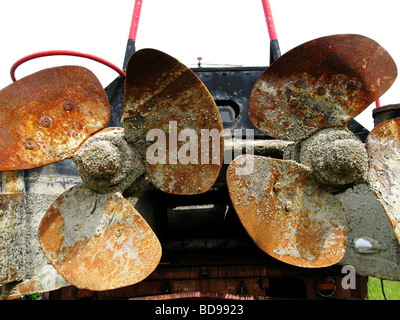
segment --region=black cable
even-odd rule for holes
[[[387,299],[384,289],[384,286],[383,279],[381,279],[381,288],[384,299],[384,300],[388,300]]]

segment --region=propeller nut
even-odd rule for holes
[[[335,189],[343,187],[358,181],[362,181],[366,179],[366,175],[368,171],[368,155],[364,144],[350,132],[339,128],[329,128],[320,131],[308,139],[303,142],[300,154],[300,162],[310,167],[318,181],[323,185]]]
[[[73,159],[78,169],[78,171],[85,185],[91,189],[103,193],[115,190],[122,192],[126,189],[141,175],[145,172],[145,166],[141,157],[136,150],[132,148],[124,138],[124,131],[121,127],[120,128],[106,129],[88,139],[74,155]]]
[[[88,146],[83,154],[82,162],[87,172],[94,177],[105,177],[113,174],[120,168],[118,149],[112,144],[106,141],[98,141],[93,143]]]

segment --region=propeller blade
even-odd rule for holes
[[[376,42],[364,36],[349,34],[343,34],[324,37],[305,43],[284,54],[267,69],[256,83],[251,94],[249,102],[249,115],[252,122],[258,129],[275,138],[287,140],[300,140],[325,127],[344,126],[388,90],[397,76],[397,69],[395,63],[388,53]]]
[[[86,138],[106,125],[110,115],[107,97],[98,79],[87,69],[75,66],[66,66],[46,69],[28,76],[8,86],[0,91],[0,171],[28,169],[45,165],[69,158]]]
[[[157,266],[161,257],[161,246],[156,236],[146,222],[141,216],[120,193],[99,194],[83,186],[74,186],[58,197],[45,214],[39,226],[39,241],[45,255],[58,272],[71,284],[79,288],[97,291],[108,290],[134,284],[146,278]]]
[[[384,122],[375,127],[369,134],[366,141],[367,148],[370,159],[370,171],[372,179],[372,183],[378,197],[382,200],[381,202],[387,214],[392,225],[397,239],[400,245],[400,212],[399,208],[400,198],[400,118],[396,118]]]
[[[199,78],[187,67],[174,58],[162,52],[152,49],[143,49],[136,52],[129,61],[127,71],[123,123],[126,137],[142,155],[146,161],[148,177],[155,187],[165,192],[176,194],[196,194],[204,192],[211,188],[218,176],[222,165],[224,147],[221,132],[223,128],[218,109],[211,95]]]
[[[244,227],[257,246],[266,253],[279,260],[295,266],[313,268],[330,266],[340,261],[344,255],[347,241],[347,221],[341,203],[336,197],[320,188],[314,180],[311,173],[303,166],[293,161],[281,160],[259,156],[243,155],[234,159],[228,168],[227,175],[227,184],[233,205]]]

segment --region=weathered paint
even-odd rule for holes
[[[24,275],[24,262],[22,254],[23,243],[24,239],[22,235],[24,231],[23,229],[22,220],[24,219],[25,203],[25,197],[23,192],[10,194],[2,193],[0,195],[0,279],[1,284],[22,280]]]
[[[13,171],[11,172],[3,172],[1,178],[0,209],[0,284],[8,283],[23,280],[25,271],[22,250],[24,238],[23,221],[25,217],[25,196],[24,171]]]
[[[326,127],[343,126],[366,108],[388,90],[397,76],[397,68],[392,58],[378,43],[366,37],[358,35],[346,34],[322,37],[303,44],[289,51],[274,62],[263,74],[254,86],[249,102],[249,113],[251,121],[261,131],[273,137],[288,140],[301,140],[309,136],[318,130]]]
[[[28,76],[12,84],[0,91],[0,171],[17,170],[27,169],[41,166],[68,158],[75,152],[84,140],[107,124],[110,114],[107,97],[100,83],[93,73],[83,67],[67,66],[46,69]]]
[[[296,266],[312,268],[330,266],[340,261],[345,252],[347,237],[347,223],[343,208],[340,202],[336,197],[320,188],[307,168],[293,161],[281,160],[258,156],[245,155],[237,158],[228,166],[227,177],[227,184],[233,205],[244,227],[257,246],[276,259]],[[245,174],[239,170],[253,162],[253,170]]]
[[[400,157],[400,118],[396,118],[382,123],[373,129],[368,136],[366,142],[370,159],[371,184],[375,190],[378,197],[382,200],[381,202],[389,218],[394,230],[397,239],[400,245],[400,214],[399,210],[400,192],[400,165],[399,161]]]
[[[28,194],[25,186],[26,176],[24,171],[11,171],[7,172],[2,172],[2,192],[0,195],[0,282],[2,285],[2,300],[21,298],[26,295],[54,290],[64,286],[69,285],[47,261],[40,249],[37,239],[37,216],[41,217],[39,207],[44,203],[43,198],[49,197],[49,189],[40,188],[40,206],[37,202],[34,208],[31,203],[32,194]],[[29,188],[32,193],[32,185]],[[51,189],[54,190],[54,184]]]
[[[161,257],[161,246],[156,236],[146,222],[141,216],[120,193],[116,192],[105,194],[96,193],[83,186],[75,186],[63,193],[53,204],[45,214],[39,226],[39,241],[45,255],[58,272],[70,283],[78,288],[99,291],[112,289],[134,284],[146,278],[157,266]]]
[[[23,298],[24,296],[52,291],[67,286],[71,285],[63,279],[51,265],[46,265],[42,264],[40,267],[36,266],[34,274],[29,274],[25,271],[24,275],[23,280],[17,281],[10,283],[2,283],[2,300],[11,300]],[[41,259],[34,260],[37,264],[41,264]],[[29,261],[24,259],[24,262],[26,263]]]
[[[145,159],[149,180],[159,189],[168,193],[183,194],[198,194],[209,190],[217,178],[221,168],[223,159],[223,138],[220,134],[223,128],[218,109],[211,95],[204,85],[192,71],[174,58],[159,51],[151,49],[144,49],[135,53],[129,61],[127,71],[123,123],[127,140],[134,146]],[[164,163],[152,163],[146,156],[146,149],[156,141],[146,141],[147,133],[153,129],[159,130],[165,133],[166,141],[166,157]],[[194,143],[189,155],[194,157],[189,163],[182,163],[177,156],[179,151],[185,150],[185,144],[190,142]],[[206,138],[207,145],[202,142],[201,130],[208,130],[217,134],[216,140]],[[195,133],[195,137],[179,136],[186,129],[190,129]],[[205,161],[204,157],[206,152],[210,153]]]

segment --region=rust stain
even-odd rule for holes
[[[373,129],[368,136],[366,142],[368,152],[370,159],[370,171],[373,185],[375,192],[379,198],[386,212],[394,230],[397,239],[400,245],[400,212],[398,204],[400,200],[400,118],[397,118],[383,122]]]
[[[11,291],[7,290],[3,290],[2,299],[3,300],[10,300],[19,299],[25,296],[43,291],[39,282],[35,279],[31,279],[17,284],[15,287],[13,287]]]
[[[270,255],[279,260],[296,266],[312,268],[330,266],[340,261],[344,255],[347,241],[347,221],[341,204],[337,198],[329,193],[324,191],[315,183],[311,173],[303,166],[295,162],[256,156],[246,155],[236,158],[230,165],[227,172],[227,182],[232,203],[243,225],[257,246]],[[244,164],[247,160],[254,164],[253,171],[248,174],[238,174],[239,170]]]
[[[98,79],[88,69],[73,66],[46,69],[26,77],[14,83],[0,91],[0,150],[0,171],[23,169],[28,169],[59,161],[70,157],[73,153],[90,135],[104,127],[108,121],[110,113],[107,97]]]
[[[166,192],[180,194],[197,194],[209,190],[216,180],[222,165],[224,149],[222,135],[218,135],[217,141],[207,140],[207,144],[201,142],[201,133],[207,131],[220,133],[223,128],[218,109],[211,95],[197,76],[188,68],[174,58],[159,51],[151,49],[144,49],[135,53],[129,62],[127,72],[123,123],[127,140],[131,142],[143,157],[146,162],[149,180],[159,189]],[[146,155],[147,148],[156,141],[146,141],[146,135],[152,129],[161,130],[165,135],[166,159],[153,164]],[[184,151],[187,143],[195,145],[186,156],[193,156],[189,163],[182,163],[174,152]],[[179,136],[186,128],[195,133],[194,137],[179,140]],[[203,157],[208,151],[207,162]]]
[[[368,38],[358,35],[346,34],[324,37],[302,44],[283,55],[270,66],[260,78],[254,87],[249,102],[249,111],[250,119],[257,128],[273,137],[288,140],[301,140],[309,136],[318,130],[326,127],[343,126],[366,108],[390,88],[397,76],[397,68],[392,58],[379,44]]]
[[[134,284],[146,278],[157,266],[161,257],[161,246],[156,236],[146,222],[121,194],[117,192],[105,194],[99,194],[83,186],[75,186],[61,195],[48,211],[42,220],[39,227],[39,241],[45,255],[58,272],[70,283],[78,288],[96,291],[108,290]],[[92,210],[87,212],[86,208],[93,205]]]

